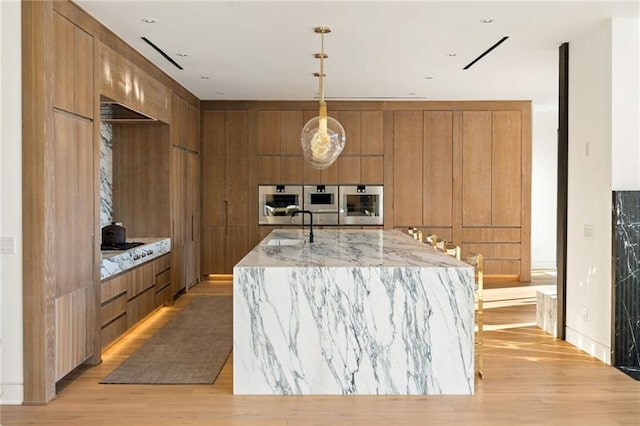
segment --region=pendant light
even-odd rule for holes
[[[328,57],[324,52],[324,35],[332,31],[327,27],[316,27],[313,31],[321,35],[321,53],[313,55],[320,60],[320,73],[313,74],[319,78],[319,115],[308,121],[303,127],[301,135],[301,141],[304,157],[314,169],[326,169],[338,158],[344,147],[346,140],[344,129],[340,123],[332,117],[328,117],[326,104],[324,100],[324,60]]]

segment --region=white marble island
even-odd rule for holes
[[[234,267],[234,394],[474,394],[474,323],[473,268],[397,231],[363,230],[315,230],[315,243],[308,243],[308,231],[275,230]],[[299,239],[305,239],[304,245],[284,245]]]

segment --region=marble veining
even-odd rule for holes
[[[306,238],[306,232],[279,230],[273,232],[234,267],[234,393],[243,394],[472,394],[474,390],[474,373],[473,268],[396,231],[316,231],[316,242],[299,247],[266,245],[270,239]]]
[[[127,241],[145,242],[145,244],[129,250],[121,251],[103,251],[102,255],[100,273],[101,271],[101,280],[104,280],[127,270],[161,256],[171,251],[171,242],[170,238],[131,238]]]
[[[557,338],[557,288],[553,285],[549,286],[544,286],[536,291],[536,325],[547,333]]]
[[[100,189],[100,217],[101,227],[108,225],[113,221],[113,179],[112,156],[113,149],[112,138],[112,125],[109,123],[100,123],[100,167],[99,171]]]
[[[640,381],[640,191],[613,191],[613,236],[614,280],[614,292],[615,296],[614,305],[615,312],[614,331],[614,352],[613,365]]]

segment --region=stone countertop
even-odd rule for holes
[[[235,267],[386,267],[427,267],[450,268],[464,267],[472,268],[468,265],[446,254],[439,252],[399,231],[367,230],[318,230],[314,232],[314,243],[308,243],[308,229],[303,230],[274,230],[238,263]],[[297,239],[305,241],[301,246],[269,245],[269,241]]]
[[[308,230],[275,230],[234,267],[234,394],[296,394],[300,395],[357,394],[474,394],[474,318],[473,267],[397,231],[367,230],[317,230],[314,243],[287,246],[301,239],[308,240]],[[282,245],[273,246],[275,240],[281,240]]]
[[[134,238],[128,238],[126,242],[142,242],[146,244],[127,250],[116,250],[102,251],[100,272],[102,281],[126,271],[127,270],[140,265],[170,252],[171,250],[171,239],[167,237],[144,237],[136,237]]]

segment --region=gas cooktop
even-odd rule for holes
[[[101,251],[115,250],[120,251],[127,250],[146,244],[142,242],[125,242],[123,243],[107,243],[109,244],[102,243],[101,246]]]

